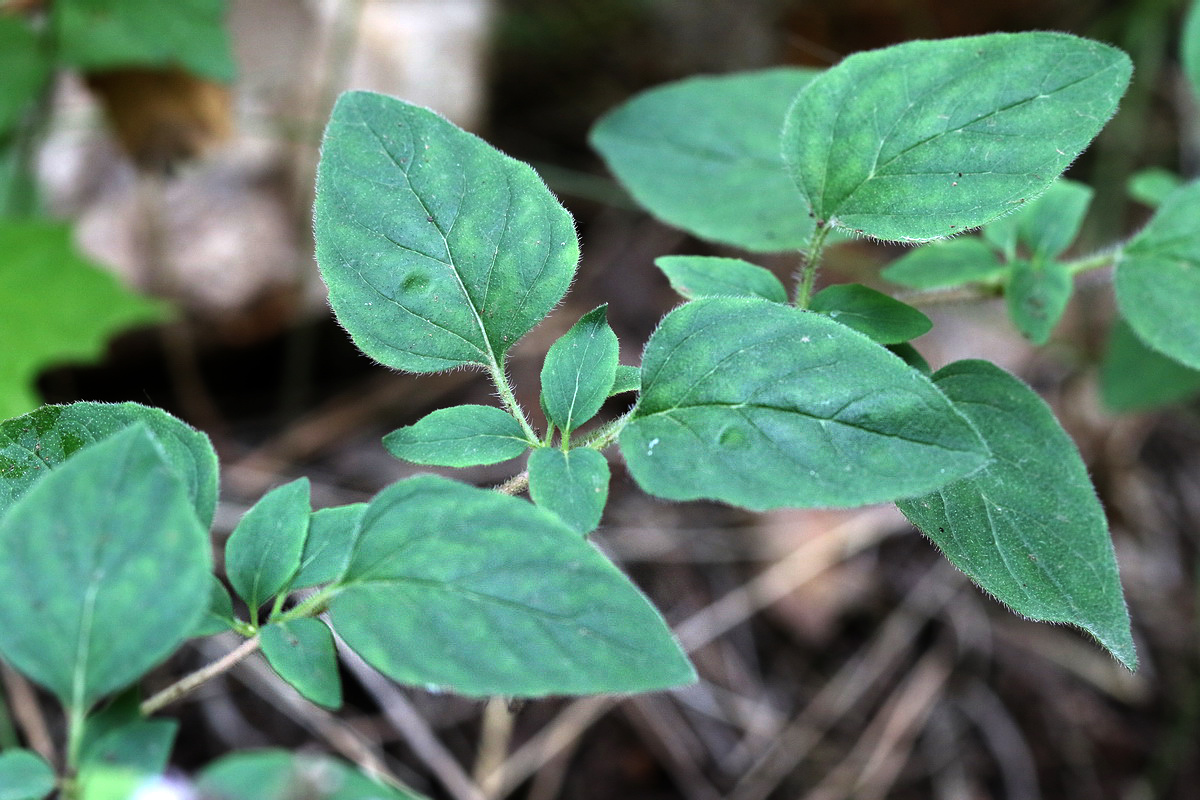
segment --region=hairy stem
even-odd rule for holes
[[[614,442],[631,418],[634,410],[632,407],[629,411],[617,418],[607,423],[591,433],[580,442],[576,447],[587,447],[598,450],[603,450]]]
[[[1124,249],[1126,241],[1115,246],[1102,250],[1091,255],[1063,263],[1063,265],[1073,276],[1083,272],[1103,268],[1113,265],[1120,257]]]
[[[910,305],[924,307],[974,302],[996,298],[1002,296],[1002,286],[998,284],[975,283],[966,285],[939,289],[928,289],[894,293],[893,298]]]
[[[514,496],[526,490],[529,484],[529,475],[528,471],[525,471],[507,480],[503,483],[495,487],[494,491],[504,494]]]
[[[798,307],[803,309],[808,307],[819,268],[826,237],[828,236],[831,227],[823,221],[818,219],[808,246],[802,255],[802,262],[796,277],[797,284],[794,304]]]
[[[86,718],[86,709],[81,706],[74,705],[67,710],[67,737],[64,776],[61,787],[61,800],[78,800],[81,787],[76,780],[78,770]]]
[[[539,437],[528,421],[523,410],[517,401],[507,377],[503,363],[499,363],[488,366],[489,374],[502,402],[507,410],[517,419],[530,443],[535,443],[539,442]]]
[[[183,697],[209,680],[222,674],[259,649],[261,645],[260,637],[255,635],[221,658],[201,669],[188,675],[144,701],[140,707],[141,715],[149,716],[167,705]]]
[[[312,593],[286,612],[278,615],[272,615],[268,621],[274,623],[286,622],[301,618],[314,617],[324,612],[328,607],[329,602],[339,591],[341,587],[331,584],[320,590]]]

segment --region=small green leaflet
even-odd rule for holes
[[[361,350],[382,364],[413,372],[435,372],[471,364],[498,369],[504,354],[559,303],[574,274],[579,252],[573,220],[530,167],[503,154],[429,110],[387,96],[366,92],[347,92],[338,99],[327,128],[318,170],[315,221],[318,263],[335,313]]]
[[[210,583],[210,593],[207,611],[201,618],[197,626],[191,633],[190,637],[203,637],[218,634],[234,627],[235,616],[232,603],[232,598],[222,582],[216,575],[212,575]]]
[[[667,277],[673,289],[685,299],[694,299],[711,296],[744,296],[759,297],[779,303],[787,303],[787,291],[783,284],[767,269],[737,258],[698,256],[664,256],[655,260],[655,264]]]
[[[290,589],[304,588],[335,580],[343,573],[348,563],[357,538],[362,517],[367,507],[366,502],[323,509],[313,512],[310,518],[308,533],[305,541],[299,570],[290,582]]]
[[[616,176],[638,202],[663,221],[704,238],[756,251],[773,252],[800,248],[807,242],[814,226],[801,199],[787,175],[779,150],[779,131],[792,98],[819,73],[811,70],[788,68],[713,77],[694,77],[645,92],[605,115],[593,129],[589,140]]]
[[[316,754],[295,754],[281,750],[239,751],[222,758],[205,769],[199,777],[198,786],[205,796],[230,800],[297,800],[303,798],[317,800],[422,800],[421,796],[409,791],[383,786],[339,760]]]
[[[330,606],[331,627],[363,658],[397,682],[478,697],[494,695],[537,697],[548,695],[649,691],[693,682],[695,673],[660,616],[636,587],[587,541],[552,514],[525,501],[434,476],[421,476],[393,484],[370,501],[354,554]]]
[[[881,344],[897,344],[922,336],[932,328],[932,322],[920,311],[887,295],[860,284],[835,284],[824,289],[812,297],[808,307],[810,311],[824,314],[838,322],[862,333]]]
[[[1130,177],[1127,188],[1130,197],[1151,208],[1157,208],[1176,189],[1183,185],[1184,181],[1176,173],[1160,168],[1148,168],[1135,173]]]
[[[1052,261],[1045,262],[1018,260],[1011,264],[1009,281],[1005,289],[1005,296],[1009,316],[1020,332],[1034,344],[1041,345],[1046,343],[1065,310],[1073,290],[1072,274],[1062,265]]]
[[[618,339],[606,319],[607,306],[603,305],[586,314],[549,348],[541,373],[541,404],[550,420],[567,436],[592,418],[599,410],[614,383],[619,355]]]
[[[1117,412],[1125,412],[1149,410],[1183,401],[1200,394],[1200,370],[1191,369],[1150,349],[1139,340],[1125,321],[1118,318],[1113,324],[1100,368],[1100,381],[1101,397],[1108,408]]]
[[[1125,53],[1101,43],[1060,33],[1038,32],[911,42],[850,56],[806,85],[788,112],[783,135],[783,156],[798,187],[819,220],[879,239],[917,242],[949,237],[1004,215],[1039,196],[1091,141],[1115,111],[1130,79],[1131,64]]]
[[[106,0],[60,0],[52,5],[52,16],[60,58],[67,64],[83,71],[94,71],[133,66],[179,66],[197,75],[225,83],[233,82],[236,70],[232,57],[230,38],[225,28],[225,0]]]
[[[383,444],[391,454],[403,460],[420,464],[459,467],[499,463],[521,455],[532,446],[526,437],[519,422],[510,414],[496,407],[477,405],[461,405],[436,410],[412,425],[401,428],[384,437]]]
[[[46,85],[51,73],[50,62],[40,46],[37,34],[26,19],[16,15],[9,16],[0,14],[0,73],[4,78],[0,83],[0,143],[8,131],[15,127]]]
[[[1061,178],[1036,200],[1026,204],[1018,214],[1018,239],[1029,248],[1032,259],[1052,260],[1058,257],[1072,244],[1079,232],[1094,194],[1090,186]]]
[[[552,448],[538,448],[531,453],[528,464],[530,496],[537,505],[552,512],[578,532],[585,534],[595,530],[599,523],[607,500],[610,472],[606,457],[596,450],[584,447],[564,451]]]
[[[81,782],[86,784],[91,774],[119,767],[144,775],[160,775],[166,768],[180,723],[173,719],[135,719],[108,731],[92,743],[81,759]]]
[[[938,546],[946,557],[982,588],[1018,613],[1036,620],[1074,624],[1090,633],[1130,670],[1136,669],[1137,659],[1106,519],[1078,451],[1044,402],[1024,384],[991,363],[981,361],[957,361],[936,373],[933,380],[978,427],[995,456],[985,469],[923,497],[898,502],[899,509]]]
[[[932,370],[928,362],[918,350],[907,342],[904,342],[886,346],[888,350],[902,359],[910,367],[927,376],[932,375]]]
[[[925,290],[951,288],[973,282],[987,282],[996,280],[1004,275],[1005,269],[991,248],[978,237],[960,237],[951,240],[932,242],[909,252],[886,267],[881,274],[888,281],[911,288]]]
[[[1183,63],[1184,72],[1196,97],[1200,97],[1200,2],[1193,0],[1187,13],[1181,38],[1181,59]]]
[[[0,753],[0,800],[44,800],[55,788],[56,782],[54,772],[42,758],[32,751],[21,749],[13,749]]]
[[[341,685],[332,635],[323,622],[313,618],[302,618],[266,626],[261,631],[262,650],[267,660],[275,671],[306,698],[323,707],[337,710],[342,704]]]
[[[1163,203],[1149,223],[1123,250],[1116,262],[1115,286],[1118,305],[1122,314],[1137,335],[1152,348],[1190,368],[1200,369],[1200,266],[1200,229],[1195,222],[1200,216],[1200,181],[1194,181],[1173,192]]]
[[[970,424],[925,377],[868,338],[821,315],[755,298],[710,298],[690,302],[667,315],[648,342],[643,359],[643,388],[632,418],[620,436],[620,446],[633,477],[649,493],[672,500],[713,499],[756,510],[783,507],[849,507],[920,494],[969,473],[985,464],[989,452]]]
[[[226,542],[225,555],[225,571],[233,588],[250,609],[253,621],[257,619],[257,609],[285,587],[299,568],[311,513],[309,480],[301,478],[268,492],[244,515]]]
[[[109,338],[122,330],[163,321],[169,316],[167,305],[140,297],[124,288],[111,275],[76,251],[68,225],[38,219],[0,220],[0,354],[0,420],[30,411],[38,405],[33,382],[43,368],[64,363],[98,361]]]
[[[983,238],[1011,262],[1018,257],[1018,244],[1026,250],[1023,254],[1033,259],[1050,260],[1059,256],[1068,248],[1078,234],[1093,195],[1093,190],[1084,184],[1060,178],[1043,194],[1035,200],[1024,204],[1015,212],[987,224],[982,230]]]
[[[641,380],[640,368],[628,365],[618,365],[612,387],[609,391],[609,397],[628,392],[636,392],[640,390]]]
[[[31,488],[0,520],[0,627],[0,655],[32,679],[51,690],[66,707],[86,710],[100,697],[128,685],[176,649],[193,630],[208,604],[211,563],[207,533],[199,524],[185,488],[163,459],[161,449],[140,424],[85,448]]]
[[[0,423],[0,516],[37,481],[62,465],[68,458],[88,444],[101,441],[140,422],[154,435],[168,464],[184,484],[201,523],[207,530],[214,516],[218,491],[218,463],[216,454],[207,436],[162,410],[133,403],[112,404],[92,402],[78,402],[73,404],[44,406],[32,412]]]

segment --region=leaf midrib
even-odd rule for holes
[[[891,173],[881,173],[887,166],[910,152],[946,135],[963,130],[987,119],[1031,102],[1043,96],[1048,97],[1085,81],[1093,79],[1106,71],[1114,68],[1116,64],[1111,64],[1106,67],[1057,87],[1048,93],[1041,91],[1036,95],[1013,102],[970,120],[953,128],[948,128],[911,144],[881,163],[877,161],[873,163],[867,175],[862,178],[857,185],[837,201],[836,208],[825,207],[824,186],[822,190],[823,206],[826,216],[836,216],[839,210],[851,202],[855,194],[875,178],[883,176],[891,177]],[[923,99],[956,81],[957,76],[954,81],[943,82],[932,87],[923,93],[922,97],[910,104],[892,126],[893,132],[903,118]],[[876,152],[881,153],[888,140],[890,133],[881,139]],[[828,170],[828,160],[832,153],[832,146],[827,150],[826,175]]]
[[[495,369],[500,367],[483,319],[482,312],[471,295],[455,260],[448,236],[458,218],[457,212],[448,230],[443,230],[441,223],[414,187],[407,167],[391,152],[382,136],[364,115],[359,115],[362,123],[376,140],[380,149],[404,177],[408,190],[417,201],[443,241],[448,261],[444,262],[449,266],[461,293],[468,305],[481,335],[486,366]],[[509,202],[503,207],[504,223],[500,228],[507,230],[508,215],[511,207],[512,189],[507,169],[496,170],[503,178]],[[487,268],[484,298],[487,296],[499,251],[498,246],[493,253],[491,262]],[[411,122],[404,128],[408,134],[411,151],[415,154],[418,150],[414,131],[415,126]],[[466,196],[466,188],[460,198],[459,211]]]

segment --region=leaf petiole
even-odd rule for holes
[[[804,309],[808,308],[819,267],[826,238],[832,226],[825,220],[818,220],[807,248],[802,254],[802,263],[796,275],[797,286],[794,304],[798,307]]]
[[[517,401],[506,374],[502,363],[494,362],[487,366],[489,375],[505,408],[517,419],[528,441],[533,445],[538,445],[540,438],[529,422],[521,406]]]

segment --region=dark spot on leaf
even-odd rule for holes
[[[725,447],[734,448],[739,448],[744,446],[747,442],[747,437],[744,431],[736,425],[730,425],[722,430],[719,435],[718,440],[719,444]]]
[[[429,280],[427,276],[422,273],[414,272],[407,275],[402,282],[402,287],[405,292],[413,293],[423,291],[429,285]]]

